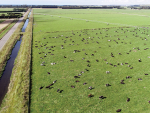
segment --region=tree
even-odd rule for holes
[[[5,18],[5,14],[1,14],[2,17]]]

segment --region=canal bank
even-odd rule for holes
[[[30,71],[31,55],[31,51],[32,33],[32,23],[33,17],[29,17],[29,19],[30,20],[26,20],[25,24],[23,24],[28,26],[23,34],[21,45],[19,51],[19,52],[15,61],[13,69],[11,76],[10,82],[7,93],[4,99],[0,109],[0,112],[4,112],[9,113],[13,111],[14,112],[19,112],[17,111],[24,112],[28,111],[29,93],[29,81]],[[26,24],[27,21],[30,23],[28,25]],[[19,109],[15,109],[16,106]],[[24,30],[24,27],[21,29]],[[29,31],[31,32],[28,32]]]

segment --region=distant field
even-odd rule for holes
[[[150,15],[148,10],[115,10],[117,9],[111,10],[105,10],[87,9],[83,10],[69,9],[71,10],[63,9],[36,9],[34,10],[35,16],[34,14],[35,23],[37,27],[35,31],[41,30],[41,28],[44,28],[43,31],[57,31],[74,30],[83,29],[102,28],[109,27],[136,26],[146,26],[150,25],[149,22],[149,17]],[[44,15],[36,15],[37,13],[40,14],[46,14]],[[73,20],[69,20],[72,18],[73,18]],[[106,24],[109,23],[109,25]],[[90,22],[85,22],[88,21]],[[44,26],[46,25],[47,27]]]
[[[33,35],[32,58],[32,72],[31,79],[32,83],[31,88],[31,103],[30,107],[31,113],[39,112],[44,113],[54,112],[61,113],[115,113],[119,109],[124,113],[148,113],[150,108],[149,103],[150,99],[149,92],[150,89],[149,84],[150,80],[149,61],[150,63],[149,37],[150,33],[148,28],[141,28],[149,26],[149,10],[93,10],[86,9],[84,10],[72,10],[50,9],[34,9],[34,24]],[[58,80],[52,86],[48,86],[55,80]],[[93,95],[93,97],[88,97],[89,93]],[[100,100],[99,96],[104,96],[104,98]],[[131,98],[129,102],[127,102],[127,98]],[[111,84],[107,88],[106,84]],[[93,89],[88,89],[91,85]],[[60,89],[60,94],[56,91]],[[78,78],[74,78],[74,76],[78,76]],[[124,80],[121,85],[121,80]],[[127,76],[131,76],[130,77],[126,79]],[[83,85],[86,81],[87,84]],[[147,15],[145,16],[139,16],[141,15]],[[132,26],[138,26],[136,27],[130,27]],[[80,82],[75,82],[77,80]],[[121,14],[126,13],[128,14]]]
[[[13,11],[13,8],[0,8],[0,11]]]

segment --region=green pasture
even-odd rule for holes
[[[117,27],[128,26],[149,26],[149,18],[150,14],[149,14],[148,10],[117,10],[115,9],[111,10],[85,9],[78,9],[80,10],[72,9],[37,9],[35,10],[34,8],[34,17],[35,23],[38,29],[44,28],[42,29],[45,31],[56,31],[71,30],[86,29],[91,28],[89,29],[96,28]],[[69,20],[72,18],[74,20]],[[109,25],[106,24],[109,23]],[[44,26],[46,25],[47,27]],[[88,23],[87,21],[88,19]]]
[[[129,16],[129,14],[125,19],[124,15],[117,14],[119,12],[142,14],[141,10],[137,11],[133,10],[69,10],[34,9],[34,19],[32,54],[32,64],[31,87],[31,95],[30,112],[33,113],[72,113],[115,113],[119,109],[124,113],[148,113],[150,108],[149,104],[150,98],[149,94],[150,90],[149,86],[150,78],[149,63],[150,59],[149,36],[149,28],[142,28],[143,26],[147,26],[148,18]],[[94,22],[74,19],[72,20],[64,18],[62,16],[65,16],[73,18],[85,18],[89,20],[105,21],[123,24],[129,24],[139,27],[127,27],[119,25]],[[56,79],[57,81],[49,88],[45,88],[54,82]],[[80,77],[75,79],[74,76],[78,76],[78,74],[82,74]],[[49,14],[47,15],[37,15],[36,13]],[[107,97],[103,99],[98,99],[101,96]],[[56,92],[58,89],[62,90],[61,93]],[[148,10],[142,10],[147,14],[148,14]],[[95,88],[91,90],[88,89],[91,86]],[[89,94],[93,94],[93,97],[89,98]],[[126,102],[127,98],[131,98],[129,102]],[[128,75],[132,78],[125,79]],[[125,84],[120,84],[123,79]],[[62,17],[60,18],[55,16],[56,14]],[[110,84],[111,86],[106,87],[106,84]],[[97,18],[99,17],[104,17],[105,19]],[[74,53],[74,49],[79,51]],[[71,85],[76,86],[72,89]],[[51,65],[51,63],[56,63],[55,65]],[[112,14],[112,13],[116,14],[116,17]],[[141,58],[141,62],[137,61]],[[106,71],[110,71],[107,75]],[[86,86],[82,84],[86,82]],[[94,14],[99,12],[99,15]],[[81,73],[82,70],[85,73]],[[127,19],[130,20],[128,23]],[[143,80],[138,80],[140,78]],[[75,82],[77,80],[80,82]]]
[[[0,11],[13,11],[13,8],[0,8]]]

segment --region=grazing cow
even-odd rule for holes
[[[91,56],[94,56],[94,54],[91,54]]]
[[[54,65],[54,63],[51,63],[51,65]]]
[[[50,72],[46,72],[49,74],[50,74]]]
[[[117,54],[121,55],[123,54],[119,53]]]
[[[61,90],[59,89],[56,91],[59,92]]]
[[[127,102],[131,101],[129,100],[131,99],[127,97]]]
[[[109,74],[110,72],[111,71],[106,71],[106,74]]]
[[[84,73],[84,71],[81,71],[81,73]]]
[[[42,66],[44,66],[43,62],[41,65]]]
[[[65,55],[64,58],[67,58]]]
[[[122,81],[119,83],[124,84],[126,84]]]
[[[88,63],[91,63],[89,62],[91,61],[87,60]]]
[[[144,74],[147,75],[149,74]]]
[[[83,61],[85,58],[82,58]]]
[[[83,74],[78,74],[78,76],[81,76]]]
[[[74,62],[74,60],[69,60],[72,62]]]
[[[149,102],[150,104],[150,101],[148,101]]]
[[[83,85],[86,85],[88,83],[83,83]]]
[[[79,82],[79,80],[74,81],[77,82]]]
[[[81,77],[75,76],[73,77],[75,78],[79,78]]]
[[[121,80],[121,82],[125,81],[123,80],[125,79]]]
[[[88,95],[89,99],[90,98],[94,96],[91,94]]]
[[[117,65],[114,65],[114,67],[117,67]]]
[[[111,62],[110,65],[113,65]]]
[[[141,59],[137,60],[140,62],[141,62]]]
[[[140,78],[138,78],[138,80],[143,80]]]
[[[85,55],[88,55],[86,52]]]
[[[126,79],[131,78],[130,76],[127,76]]]
[[[128,65],[129,68],[131,65]]]
[[[106,84],[106,87],[111,86],[110,84]]]
[[[38,89],[42,89],[44,87],[42,86]]]
[[[90,71],[87,69],[85,69],[85,71]]]
[[[75,86],[71,85],[72,88],[75,88]]]
[[[117,109],[119,110],[116,110],[116,112],[121,112],[121,109]]]
[[[105,97],[104,96],[100,96],[99,99],[104,99]]]
[[[54,81],[52,82],[55,83],[56,83],[57,80],[56,80]]]
[[[123,65],[123,63],[120,64]]]
[[[89,63],[87,66],[90,67]]]
[[[47,88],[51,88],[49,87],[53,85],[53,83],[48,86],[45,87]]]
[[[91,85],[88,89],[92,90],[93,89]]]
[[[132,69],[133,69],[133,67],[129,68]]]
[[[100,60],[96,59],[97,62],[100,62],[98,61]]]

